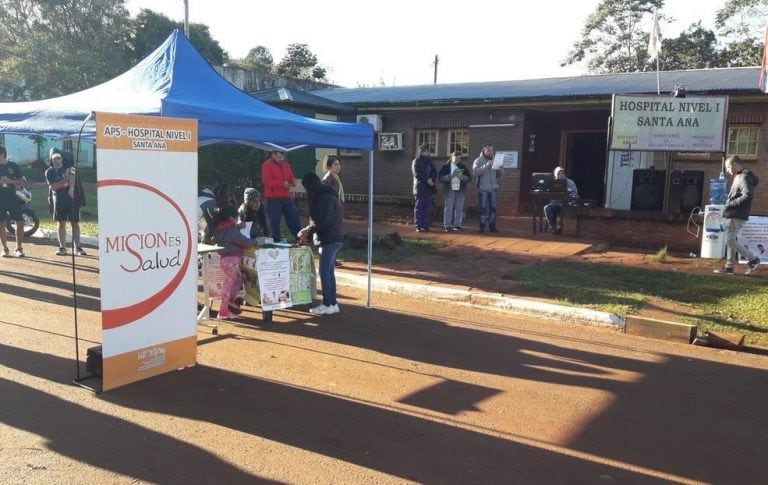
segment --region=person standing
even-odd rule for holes
[[[342,222],[344,217],[345,203],[345,194],[343,185],[340,176],[341,166],[340,157],[330,154],[324,157],[323,166],[325,170],[325,174],[322,179],[322,183],[332,188],[337,193],[339,200]],[[341,261],[337,258],[334,265],[338,267],[342,266]]]
[[[443,183],[444,207],[443,223],[445,232],[462,230],[464,204],[468,181],[471,180],[471,174],[469,170],[461,161],[461,151],[455,150],[448,161],[442,165],[438,173],[438,180]]]
[[[278,150],[273,150],[270,157],[262,165],[261,174],[264,187],[264,194],[267,204],[267,212],[274,242],[281,241],[281,220],[284,216],[287,225],[294,239],[300,229],[300,225],[298,213],[291,195],[291,189],[296,186],[296,179],[290,165],[285,157],[285,152]]]
[[[493,165],[495,152],[492,144],[484,145],[480,154],[473,163],[472,174],[477,180],[479,203],[479,230],[481,233],[485,232],[487,227],[490,232],[497,232],[496,221],[496,215],[498,199],[498,193],[499,181],[502,175],[502,168],[494,169]]]
[[[544,213],[548,226],[548,230],[553,234],[558,234],[561,232],[561,228],[557,224],[557,217],[562,211],[563,204],[567,201],[561,200],[553,200],[544,207]],[[578,189],[576,183],[571,179],[566,177],[565,171],[562,167],[558,166],[553,170],[553,175],[555,179],[566,180],[568,199],[571,200],[578,198]]]
[[[743,166],[741,159],[737,156],[730,156],[725,161],[725,170],[733,180],[726,201],[722,216],[725,228],[726,260],[723,268],[715,269],[714,273],[733,275],[738,253],[748,260],[746,275],[754,273],[759,267],[760,259],[738,240],[739,233],[750,216],[752,202],[754,198],[755,189],[759,181],[758,177],[748,169]]]
[[[0,242],[2,245],[1,257],[10,257],[10,252],[7,244],[6,227],[5,229],[6,221],[11,220],[15,221],[16,243],[15,256],[21,258],[25,256],[23,250],[24,223],[20,200],[16,194],[16,191],[24,187],[25,183],[21,169],[16,163],[7,159],[7,152],[4,146],[0,146]]]
[[[413,193],[415,198],[414,211],[414,221],[417,232],[424,232],[429,230],[431,214],[436,187],[435,183],[437,176],[437,170],[429,154],[429,147],[425,145],[420,145],[418,155],[412,162],[413,188]]]
[[[335,270],[335,258],[343,243],[341,210],[337,194],[331,187],[324,185],[315,173],[309,173],[302,178],[302,185],[306,190],[310,216],[310,223],[298,233],[300,244],[307,244],[310,237],[315,240],[315,244],[319,246],[319,272],[321,280],[322,294],[322,303],[309,311],[314,314],[334,314],[340,311],[337,300]]]
[[[81,246],[80,215],[80,209],[84,200],[84,196],[81,185],[76,184],[76,176],[75,167],[70,164],[64,164],[61,153],[53,151],[50,156],[50,165],[45,174],[46,181],[52,194],[54,219],[59,224],[57,233],[59,245],[55,255],[67,255],[66,238],[67,233],[66,224],[68,220],[71,226],[72,234],[73,252],[80,256],[87,255]],[[76,190],[79,186],[80,190]]]

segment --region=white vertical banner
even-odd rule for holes
[[[99,237],[102,319],[103,391],[194,364],[196,356],[197,232],[197,120],[104,113],[96,113],[97,138]]]

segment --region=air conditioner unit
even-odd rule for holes
[[[403,144],[403,133],[379,133],[378,138],[378,147],[380,151],[395,151],[404,149]]]
[[[357,115],[357,123],[367,123],[371,124],[374,128],[374,132],[381,132],[383,128],[383,120],[381,115],[375,114],[365,114],[361,115]]]

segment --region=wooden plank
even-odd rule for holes
[[[706,333],[708,345],[712,347],[734,350],[739,350],[743,348],[745,336],[744,334],[730,333],[723,332],[707,331]]]
[[[697,326],[631,315],[625,316],[625,333],[641,336],[690,344],[696,336],[697,332]]]

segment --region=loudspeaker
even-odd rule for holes
[[[670,212],[677,213],[689,213],[696,207],[701,207],[704,177],[704,171],[672,171],[670,179],[670,186],[668,208]]]
[[[661,170],[643,169],[635,169],[633,172],[633,179],[631,205],[631,210],[648,211],[662,211],[663,207],[663,203],[666,171]]]
[[[102,354],[102,346],[95,346],[97,347],[92,347],[87,350],[86,367],[86,371],[93,375],[98,377],[102,377],[102,365],[103,361]]]

